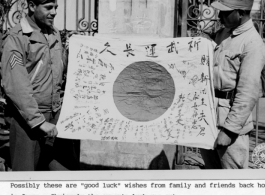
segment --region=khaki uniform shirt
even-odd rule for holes
[[[261,84],[261,72],[265,62],[265,49],[264,44],[260,36],[254,27],[252,20],[250,20],[232,31],[227,29],[221,30],[217,35],[215,40],[218,45],[216,48],[214,56],[214,88],[223,91],[230,91],[235,89],[235,97],[233,102],[231,105],[229,100],[225,99],[217,99],[217,124],[219,127],[223,127],[235,133],[242,135],[247,133],[253,129],[252,111],[259,97],[259,93]]]
[[[49,29],[48,33],[44,35],[41,30],[29,17],[21,19],[23,20],[7,33],[3,41],[2,65],[1,66],[2,84],[6,95],[13,103],[27,123],[32,129],[45,121],[44,115],[41,113],[56,111],[61,107],[60,95],[62,76],[64,68],[62,57],[62,46],[59,31],[55,29]]]

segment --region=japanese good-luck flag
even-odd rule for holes
[[[69,60],[66,89],[60,116],[57,126],[59,132],[58,137],[76,139],[89,139],[93,140],[127,142],[167,144],[172,144],[212,149],[217,135],[213,98],[212,68],[213,46],[209,40],[202,38],[162,38],[158,39],[124,38],[117,38],[74,36],[70,38],[69,49]]]

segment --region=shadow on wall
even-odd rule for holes
[[[148,170],[169,170],[170,168],[168,160],[164,151],[163,151],[153,159],[150,164],[148,168]],[[80,170],[145,170],[143,169],[135,168],[131,168],[117,167],[111,166],[93,165],[86,164],[84,163],[80,163]]]

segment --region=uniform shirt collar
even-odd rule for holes
[[[243,24],[239,26],[235,29],[233,30],[232,34],[235,36],[239,35],[245,32],[254,27],[252,20],[253,19],[249,19],[248,21]]]
[[[31,33],[35,30],[35,31],[39,31],[40,32],[41,30],[33,20],[28,16],[24,17],[23,17],[20,22],[22,30],[22,32],[26,34]],[[50,28],[53,34],[55,31],[53,27],[51,28]]]

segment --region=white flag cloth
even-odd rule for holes
[[[213,96],[212,68],[213,46],[209,40],[202,38],[167,38],[153,39],[131,38],[117,38],[74,36],[70,38],[69,49],[69,61],[66,88],[61,113],[57,124],[58,132],[58,137],[64,138],[143,143],[171,144],[212,149],[218,132],[216,126]]]

